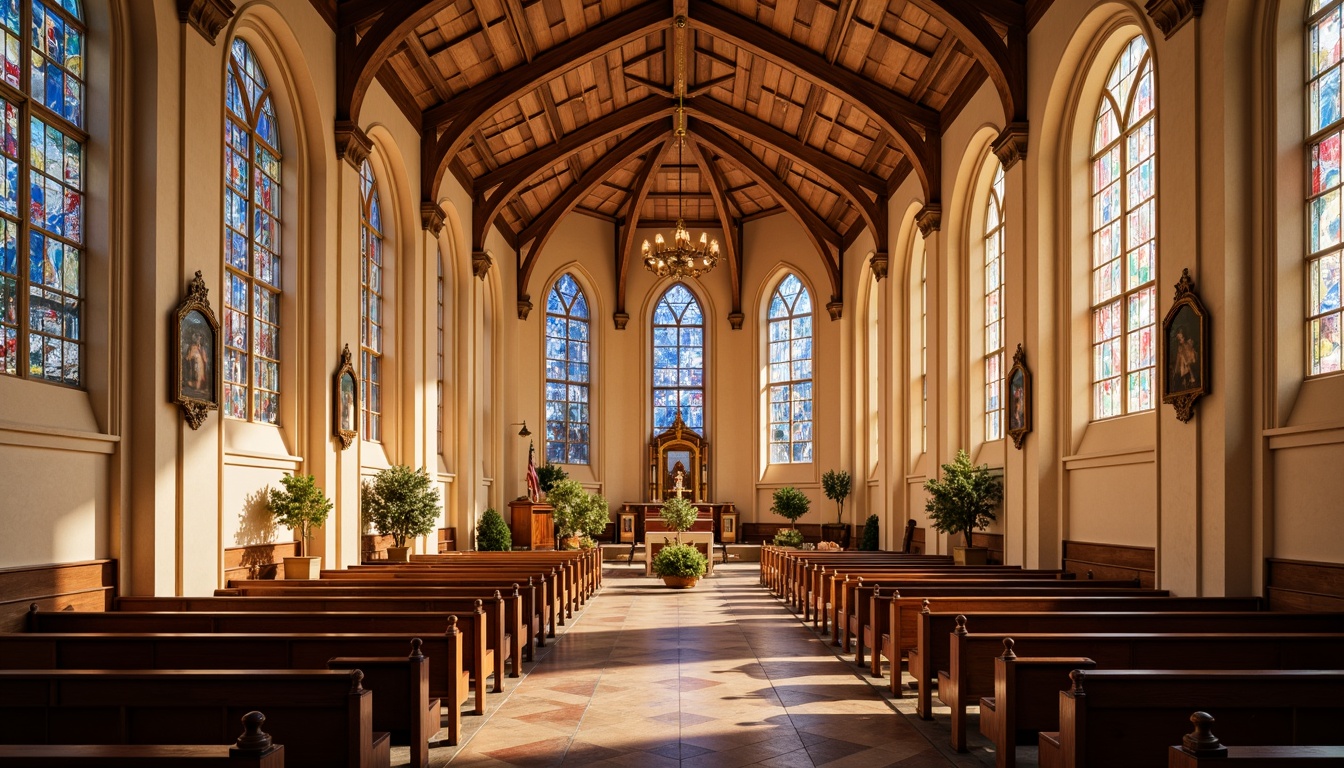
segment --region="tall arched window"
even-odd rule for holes
[[[382,441],[382,373],[384,312],[383,307],[383,272],[384,268],[382,222],[379,196],[373,171],[366,159],[360,169],[361,213],[360,263],[361,273],[361,371],[363,386],[361,390],[364,440]]]
[[[281,215],[281,154],[272,95],[265,76],[250,46],[240,38],[232,41],[226,83],[224,230],[226,279],[224,295],[224,416],[274,425],[278,419],[280,380]]]
[[[0,90],[0,227],[0,373],[80,387],[84,332],[84,271],[83,233],[84,193],[85,30],[79,0],[15,2],[0,3],[0,36],[4,44],[2,80],[9,88]]]
[[[989,192],[986,208],[983,243],[985,260],[984,269],[984,371],[985,391],[984,395],[985,441],[996,440],[1003,438],[1003,378],[1004,374],[1003,309],[1003,272],[1004,226],[1003,208],[1004,172],[1001,163],[995,162],[995,173]]]
[[[436,352],[437,364],[436,395],[436,428],[438,453],[443,456],[445,447],[444,379],[445,375],[444,356],[444,279],[441,253],[436,247],[435,258],[437,269],[436,298]]]
[[[1155,91],[1151,57],[1146,39],[1137,35],[1125,47],[1109,74],[1094,124],[1091,166],[1093,199],[1092,212],[1092,342],[1093,418],[1102,419],[1154,408],[1156,348],[1155,329],[1156,224]]]
[[[769,460],[771,464],[806,463],[813,461],[813,362],[812,304],[809,293],[797,276],[791,273],[783,278],[773,294],[768,311],[769,395]]]
[[[589,464],[589,438],[590,330],[590,312],[587,300],[574,278],[566,272],[552,287],[547,300],[546,335],[546,460],[551,463]]]
[[[653,378],[654,428],[660,430],[672,427],[678,408],[687,427],[704,432],[704,317],[699,302],[684,284],[676,283],[666,291],[656,305],[653,320]]]
[[[1344,118],[1341,108],[1341,3],[1337,0],[1312,0],[1309,7],[1308,32],[1308,65],[1309,97],[1308,154],[1311,164],[1308,197],[1308,281],[1307,334],[1309,375],[1333,373],[1344,369],[1341,339],[1341,147]]]

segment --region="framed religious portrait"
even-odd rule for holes
[[[1032,391],[1031,374],[1025,363],[1025,351],[1019,343],[1013,357],[1013,364],[1006,377],[1007,399],[1007,434],[1013,441],[1015,448],[1022,449],[1026,436],[1032,429]]]
[[[359,380],[354,371],[350,349],[347,343],[341,352],[338,366],[333,379],[333,434],[340,444],[342,450],[349,448],[358,436]]]
[[[1189,422],[1193,416],[1195,401],[1211,391],[1210,372],[1210,323],[1206,310],[1194,291],[1194,284],[1188,269],[1184,269],[1181,279],[1176,285],[1174,302],[1162,321],[1159,369],[1161,376],[1162,402],[1172,404],[1180,421]]]
[[[208,301],[208,293],[201,272],[197,271],[188,286],[187,295],[177,308],[172,323],[172,384],[170,389],[189,426],[194,430],[203,424],[209,411],[218,409],[222,384],[219,357],[220,325]]]

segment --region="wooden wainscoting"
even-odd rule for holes
[[[1264,595],[1268,601],[1268,611],[1344,611],[1344,564],[1266,558]]]
[[[1003,534],[974,531],[972,535],[972,546],[988,548],[988,564],[1002,564],[1004,560],[1004,538]],[[961,542],[961,537],[957,536],[957,541]]]
[[[799,524],[791,527],[787,522],[774,523],[742,522],[740,526],[740,533],[739,541],[744,544],[772,544],[776,533],[794,526],[803,533],[805,543],[817,543],[823,540],[821,524]],[[857,547],[862,537],[862,525],[851,526],[851,548]]]
[[[225,548],[224,552],[225,556],[225,584],[232,580],[251,579],[284,579],[283,558],[298,556],[298,542],[290,541]]]
[[[109,610],[116,595],[116,560],[107,559],[68,563],[25,566],[0,569],[0,632],[21,632],[25,630],[24,618],[31,604],[36,603],[42,611],[102,611]]]
[[[1076,574],[1079,579],[1095,578],[1099,580],[1138,579],[1142,588],[1155,588],[1155,548],[1103,544],[1065,540],[1063,552],[1063,569]]]

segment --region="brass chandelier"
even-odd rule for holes
[[[678,154],[677,187],[678,215],[671,243],[667,242],[661,233],[656,235],[652,243],[644,241],[641,250],[644,267],[658,277],[698,277],[712,270],[718,263],[720,252],[719,243],[703,232],[695,243],[684,225],[683,213],[682,152],[686,137],[686,121],[683,99],[685,88],[685,16],[678,16],[674,23],[680,35],[675,33],[677,50],[676,94],[678,103],[674,115]]]

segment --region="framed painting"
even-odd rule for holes
[[[333,380],[333,402],[334,406],[333,423],[334,436],[338,441],[342,450],[349,448],[358,436],[359,380],[354,371],[351,352],[347,343],[341,352],[339,362]]]
[[[635,543],[635,513],[627,512],[623,512],[619,514],[620,527],[619,532],[619,543]]]
[[[1210,370],[1210,322],[1206,309],[1194,291],[1194,284],[1188,269],[1184,269],[1181,279],[1176,285],[1174,302],[1162,321],[1159,369],[1162,375],[1162,402],[1173,404],[1178,420],[1188,422],[1193,418],[1195,402],[1211,391]]]
[[[220,344],[220,325],[208,301],[208,293],[201,272],[197,271],[188,286],[187,295],[177,308],[172,322],[172,386],[173,400],[179,407],[189,426],[194,430],[203,424],[209,411],[218,409],[222,384],[219,360]]]
[[[1007,397],[1007,433],[1013,441],[1015,448],[1022,449],[1026,436],[1032,429],[1032,391],[1031,374],[1025,363],[1025,353],[1022,345],[1018,344],[1013,357],[1013,364],[1006,377]]]

